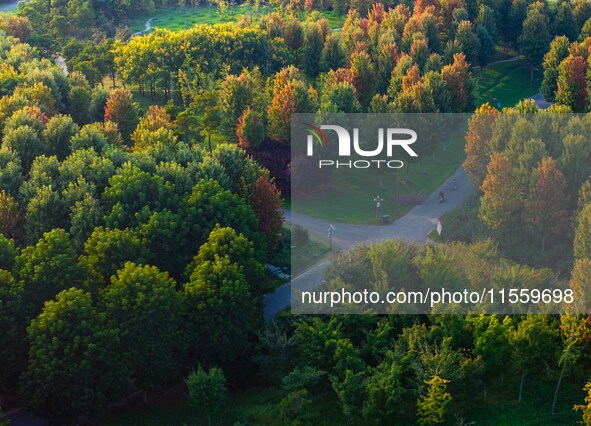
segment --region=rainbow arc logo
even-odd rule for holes
[[[308,123],[303,123],[310,128],[309,130],[310,134],[308,135],[307,142],[307,149],[309,157],[313,154],[313,148],[314,140],[316,140],[318,144],[322,147],[323,146],[329,146],[328,139],[322,130],[318,127]]]

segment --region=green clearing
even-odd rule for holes
[[[165,104],[165,100],[163,95],[159,92],[156,93],[153,98],[149,95],[141,95],[139,89],[139,85],[126,85],[125,88],[129,90],[132,95],[133,101],[138,103],[142,111],[146,113],[151,105],[157,105],[161,106]],[[123,87],[123,84],[118,75],[117,75],[114,86],[110,76],[104,75],[102,83],[102,87],[106,90],[110,92],[112,90]]]
[[[178,7],[170,7],[154,10],[156,11],[142,13],[131,20],[129,24],[131,32],[134,33],[145,29],[145,22],[152,17],[151,26],[155,28],[167,29],[171,31],[179,31],[191,28],[196,25],[205,24],[211,25],[229,22],[235,22],[244,16],[256,20],[274,10],[272,7],[265,5],[260,6],[258,12],[250,5],[245,4],[240,6],[231,6],[222,14],[217,6]],[[330,28],[340,28],[345,18],[344,16],[340,17],[333,11],[325,11],[321,15],[328,19]],[[300,13],[300,19],[305,20],[308,13]]]
[[[405,163],[403,169],[388,169],[383,178],[383,188],[379,188],[375,175],[362,170],[355,170],[350,173],[334,173],[331,189],[320,196],[309,198],[299,197],[291,200],[291,208],[298,212],[334,222],[366,224],[376,224],[376,214],[374,198],[379,195],[383,200],[378,215],[386,214],[390,216],[390,222],[400,218],[434,191],[450,176],[454,173],[465,158],[463,129],[458,129],[457,134],[445,145],[441,144],[433,153],[422,157],[422,164],[418,161]],[[359,200],[367,200],[361,204]]]
[[[582,384],[566,381],[561,388],[558,399],[556,416],[551,416],[550,411],[555,384],[554,380],[532,374],[524,385],[523,401],[519,404],[516,399],[519,384],[518,377],[506,377],[504,383],[490,384],[487,399],[483,398],[481,389],[459,389],[451,385],[450,389],[453,399],[447,410],[448,414],[445,424],[458,424],[453,417],[455,413],[466,420],[464,424],[494,426],[573,425],[580,421],[581,415],[572,410],[573,405],[583,400]],[[212,416],[212,424],[219,426],[232,426],[238,421],[249,426],[281,425],[286,424],[280,417],[279,404],[285,392],[277,385],[255,383],[247,389],[231,391],[219,413]],[[199,426],[208,424],[204,414],[195,413],[186,402],[182,389],[177,389],[173,394],[162,396],[146,406],[140,403],[111,412],[100,423],[109,426],[181,426],[186,425]],[[306,411],[309,419],[301,424],[311,424],[321,426],[340,426],[349,423],[342,413],[340,405],[332,393],[323,393],[312,396],[312,404]],[[410,399],[404,402],[405,411],[393,424],[406,425],[415,423],[414,410],[414,401]]]
[[[495,52],[492,57],[491,56],[490,62],[496,62],[498,61],[510,59],[518,55],[518,53],[514,48],[509,46],[506,50],[502,44],[497,44],[495,47]]]
[[[252,7],[246,6],[240,6],[228,7],[226,11],[222,14],[217,7],[213,6],[181,7],[169,7],[156,10],[152,12],[141,13],[130,22],[130,28],[132,33],[144,30],[146,20],[153,18],[151,22],[151,27],[166,29],[173,31],[178,31],[191,28],[196,25],[203,24],[216,24],[237,21],[240,17],[245,16],[255,18],[257,14]],[[269,12],[270,8],[266,6],[260,6],[258,13],[259,17]]]
[[[481,76],[478,70],[474,70],[474,75],[477,81],[477,99],[476,104],[480,105],[488,102],[496,108],[499,101],[502,107],[511,107],[521,100],[529,97],[539,92],[540,89],[541,79],[539,72],[534,72],[534,79],[531,91],[529,87],[530,83],[530,71],[529,66],[525,61],[517,60],[516,61],[504,62],[493,64],[484,68]]]
[[[290,226],[286,226],[283,233],[285,237],[281,250],[273,257],[271,263],[282,268],[287,268],[292,276],[297,276],[319,262],[331,256],[335,251],[331,252],[329,240],[326,236],[309,232],[309,243],[302,247],[292,247]]]
[[[293,247],[291,250],[291,275],[296,276],[304,272],[311,267],[322,260],[330,256],[331,252],[329,248],[329,240],[323,236],[310,232],[310,239],[309,243],[302,247]]]

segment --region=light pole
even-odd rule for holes
[[[376,205],[376,222],[380,223],[379,222],[379,209],[383,200],[383,197],[382,199],[379,195],[374,198],[374,202]]]
[[[331,224],[330,223],[328,230],[327,230],[329,237],[329,250],[332,251],[332,237],[333,233],[336,229],[336,227]]]

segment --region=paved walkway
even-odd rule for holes
[[[18,0],[14,1],[9,2],[11,3],[4,4],[0,4],[0,12],[5,12],[13,10],[17,8],[18,4]]]
[[[421,204],[415,207],[408,213],[390,225],[365,225],[332,223],[337,229],[332,238],[334,246],[347,250],[355,244],[375,242],[387,239],[398,239],[425,244],[428,234],[435,228],[439,218],[446,212],[459,207],[462,203],[473,191],[468,176],[461,167],[451,176]],[[325,272],[331,262],[327,259],[295,278],[291,282],[279,287],[275,292],[265,296],[264,311],[265,316],[268,320],[291,305],[291,284],[300,289],[311,289],[321,283]],[[302,225],[311,232],[325,235],[330,224],[329,221],[287,211],[285,216],[288,223]],[[441,204],[437,198],[440,191],[445,192],[445,201]],[[452,181],[455,176],[458,186],[457,190],[452,190]]]
[[[16,409],[9,412],[5,414],[5,419],[10,420],[10,426],[47,426],[49,422],[36,416],[29,412],[24,409]]]
[[[145,29],[131,34],[132,38],[134,36],[140,35],[151,30],[152,28],[151,23],[154,18],[154,17],[150,18],[145,22]]]
[[[60,67],[64,75],[68,76],[68,71],[65,58],[64,58],[60,55],[56,55],[58,56],[54,56],[54,60]]]
[[[533,99],[537,107],[543,110],[544,110],[550,107],[554,103],[546,101],[541,93],[538,93],[530,97],[530,99]]]

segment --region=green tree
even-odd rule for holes
[[[392,353],[389,353],[390,357],[388,358],[374,369],[371,369],[365,382],[366,392],[366,399],[363,404],[362,414],[367,423],[382,424],[393,420],[403,412],[402,401],[405,391],[402,381],[403,369],[399,363],[402,360],[396,359],[390,359]]]
[[[351,82],[355,88],[360,104],[365,108],[367,108],[372,98],[376,92],[376,75],[374,65],[368,53],[362,51],[351,54],[351,65],[350,69],[351,75]]]
[[[494,9],[486,5],[482,4],[479,7],[478,14],[475,21],[476,27],[481,26],[485,28],[493,42],[493,44],[496,43],[498,33],[497,24],[497,20],[495,16],[496,13]]]
[[[244,234],[254,245],[255,251],[260,252],[266,250],[260,235],[257,231],[258,225],[256,217],[252,209],[243,199],[227,190],[222,189],[216,180],[200,180],[193,188],[192,192],[183,202],[181,212],[183,219],[191,225],[190,238],[193,253],[206,241],[210,233],[216,225],[233,228],[236,232]]]
[[[558,74],[559,66],[563,60],[567,57],[570,44],[568,38],[564,36],[558,36],[550,43],[550,49],[544,57],[544,61],[543,65],[544,71],[543,79],[541,87],[541,91],[545,99],[551,102],[555,100],[556,92],[558,88]]]
[[[27,240],[30,244],[34,244],[45,233],[57,228],[68,228],[67,219],[66,206],[60,194],[49,185],[44,185],[38,187],[33,197],[28,204],[25,216],[25,227]]]
[[[561,369],[554,395],[552,406],[552,415],[555,415],[556,404],[561,383],[567,372],[575,365],[581,362],[585,357],[583,354],[589,342],[591,332],[589,318],[585,316],[573,315],[566,314],[560,316],[560,329],[563,342],[563,348],[558,363]]]
[[[335,70],[343,67],[346,65],[347,59],[346,53],[342,45],[340,35],[335,32],[331,32],[327,35],[322,52],[321,61],[321,70],[327,72],[325,71]]]
[[[529,8],[526,19],[523,22],[523,29],[519,38],[519,48],[521,53],[524,54],[530,65],[530,91],[533,83],[533,75],[535,66],[541,63],[548,48],[550,41],[550,35],[548,21],[547,17],[541,13],[535,8]]]
[[[120,330],[120,350],[130,375],[137,380],[143,391],[170,383],[179,378],[182,357],[184,353],[183,347],[186,338],[183,334],[183,301],[176,289],[176,283],[165,273],[161,273],[156,267],[137,265],[133,263],[127,263],[111,279],[111,284],[105,288],[102,298],[102,304],[112,326]]]
[[[4,190],[0,190],[0,234],[21,244],[23,237],[23,219],[19,204],[13,197],[7,194]]]
[[[43,146],[44,153],[48,156],[55,155],[61,161],[66,158],[66,156],[70,154],[70,140],[79,130],[78,125],[74,122],[70,116],[58,115],[53,117],[47,122],[46,127],[42,132]]]
[[[219,409],[225,398],[226,390],[225,384],[226,380],[223,371],[219,368],[213,366],[207,373],[199,364],[198,369],[190,374],[185,381],[188,389],[189,398],[189,402],[191,406],[200,412],[205,413],[207,417],[208,425],[211,426],[211,415]]]
[[[82,416],[92,416],[97,414],[111,402],[115,401],[121,396],[126,385],[127,375],[120,358],[119,336],[117,330],[107,325],[104,316],[95,310],[90,294],[77,289],[72,288],[59,293],[55,301],[48,301],[39,316],[33,320],[27,330],[29,343],[28,367],[22,378],[22,391],[28,406],[49,419],[55,424],[62,424],[76,421]]]
[[[582,309],[581,312],[586,312],[591,306],[591,259],[585,258],[579,258],[581,259],[576,259],[571,272],[571,277],[569,282],[569,286],[573,291],[574,297],[577,302],[577,308]]]
[[[584,400],[585,404],[574,405],[573,410],[582,412],[582,419],[583,423],[587,426],[591,425],[591,382],[587,382],[584,387],[583,390],[587,393]]]
[[[415,258],[415,264],[417,268],[417,275],[422,281],[425,287],[438,288],[442,287],[446,288],[461,288],[464,280],[464,278],[454,267],[453,259],[442,249],[427,247],[425,256]]]
[[[522,398],[524,381],[527,373],[534,371],[547,365],[549,361],[548,354],[554,353],[557,347],[557,340],[558,336],[557,329],[552,326],[546,316],[529,314],[518,324],[517,328],[510,330],[509,338],[512,348],[513,360],[518,369],[521,371],[521,377],[518,401],[521,402]]]
[[[230,75],[222,82],[219,97],[219,103],[222,114],[221,130],[227,140],[232,142],[237,141],[236,131],[239,119],[248,107],[255,111],[261,111],[263,108],[263,84],[261,72],[257,69],[253,71],[244,70],[240,76]]]
[[[67,100],[69,107],[69,112],[74,122],[81,126],[89,123],[92,119],[91,113],[92,97],[92,93],[85,77],[83,82],[87,84],[73,85],[70,89]]]
[[[1,145],[3,149],[14,151],[19,157],[22,168],[25,173],[28,172],[35,158],[42,153],[43,145],[37,131],[28,125],[24,125],[17,128],[8,130],[4,135]]]
[[[495,315],[479,315],[469,319],[470,324],[473,328],[473,355],[482,357],[485,369],[485,377],[503,377],[506,371],[506,367],[510,360],[511,354],[511,347],[508,338],[508,334],[511,326],[511,322],[500,322]],[[487,397],[486,382],[484,388],[484,397]]]
[[[576,194],[591,174],[591,167],[590,163],[591,155],[591,150],[582,135],[577,135],[569,134],[564,137],[563,142],[563,150],[558,162],[559,167],[566,179],[568,188],[566,193],[570,196],[573,203]]]
[[[322,54],[325,42],[322,31],[318,23],[314,22],[315,23],[310,23],[304,26],[304,41],[302,49],[302,69],[306,75],[312,78],[316,78],[320,71]]]
[[[208,262],[215,262],[217,257],[223,257],[227,256],[231,262],[240,265],[243,274],[251,288],[251,293],[256,296],[264,294],[264,270],[261,264],[256,258],[253,244],[243,234],[239,234],[231,228],[223,228],[216,226],[211,232],[206,242],[199,248],[199,252],[193,261],[195,267]]]
[[[23,177],[20,158],[14,151],[0,149],[0,191],[5,193],[8,195],[16,196],[23,180]],[[1,206],[4,203],[0,203]]]
[[[0,355],[4,361],[0,366],[0,385],[5,392],[13,392],[17,390],[18,379],[20,375],[26,367],[26,355],[27,351],[26,328],[30,320],[27,315],[24,287],[23,282],[17,282],[9,271],[3,270],[0,265]]]
[[[349,82],[338,82],[338,83],[327,85],[322,93],[320,105],[320,111],[326,113],[353,113],[360,110],[360,106],[357,97],[355,88]]]
[[[89,273],[89,283],[91,292],[108,284],[117,271],[123,268],[126,262],[134,262],[140,264],[144,263],[147,256],[147,251],[145,245],[145,241],[132,230],[128,228],[123,230],[117,229],[106,229],[102,227],[96,227],[84,245],[84,253],[80,258],[80,263],[88,269]]]
[[[586,204],[579,214],[575,232],[574,245],[574,257],[580,259],[584,258],[591,259],[591,204]]]
[[[164,182],[163,178],[144,171],[130,163],[125,163],[118,173],[109,178],[109,184],[103,194],[101,200],[108,211],[104,221],[111,227],[123,228],[136,225],[142,221],[141,216],[156,210],[160,210],[166,207],[173,207],[180,201],[173,194],[174,185]]]
[[[579,29],[574,15],[572,6],[570,3],[562,1],[558,4],[553,24],[553,33],[558,36],[566,36],[570,41],[574,41],[577,37]]]
[[[446,408],[452,397],[447,391],[447,385],[450,381],[434,375],[431,379],[425,382],[428,386],[427,394],[419,398],[417,406],[418,425],[429,425],[440,424],[444,422]]]
[[[184,291],[186,296],[190,321],[189,332],[193,339],[194,350],[198,350],[200,359],[211,364],[218,364],[231,371],[237,371],[237,366],[246,361],[253,349],[257,331],[262,323],[262,311],[259,300],[253,298],[250,287],[243,272],[243,265],[233,262],[230,255],[215,256],[214,260],[198,264],[191,274],[189,282],[185,284]]]
[[[352,422],[361,421],[362,417],[361,411],[366,397],[367,389],[365,385],[365,372],[357,372],[350,370],[346,370],[340,379],[333,378],[332,385],[341,405],[341,409],[348,420]]]
[[[590,36],[591,36],[591,18],[589,18],[584,24],[581,29],[579,37],[579,40],[584,40]]]
[[[78,133],[72,136],[70,140],[70,148],[72,152],[84,149],[95,149],[93,150],[100,155],[109,143],[102,129],[95,124],[83,126]]]
[[[477,25],[475,30],[479,42],[478,64],[483,68],[490,60],[495,51],[495,46],[494,41],[487,29],[483,26]]]
[[[281,401],[279,405],[280,417],[283,424],[294,426],[309,423],[311,416],[310,407],[312,402],[309,396],[309,390],[305,389],[299,389],[288,393]]]
[[[55,229],[45,234],[34,246],[26,247],[15,260],[14,273],[16,279],[24,285],[25,300],[28,305],[27,313],[30,319],[37,315],[45,302],[52,299],[59,293],[67,288],[79,286],[85,278],[84,269],[77,264],[77,254],[71,242],[69,234],[61,229]]]
[[[467,61],[471,64],[475,64],[479,63],[480,41],[477,35],[475,34],[473,24],[469,21],[461,21],[459,24],[455,37],[455,41],[461,46],[461,50],[465,55]]]
[[[132,140],[135,144],[133,149],[141,149],[143,140],[146,136],[146,133],[155,132],[161,130],[161,129],[172,130],[173,126],[170,115],[166,111],[164,107],[152,105],[149,108],[148,112],[140,119],[138,124],[131,137]]]
[[[591,18],[591,5],[587,1],[583,0],[574,0],[572,3],[573,9],[573,13],[577,22],[578,28],[582,28],[587,20]]]
[[[11,271],[14,265],[14,262],[17,255],[17,250],[15,247],[14,241],[5,237],[1,232],[0,235],[0,269]]]

